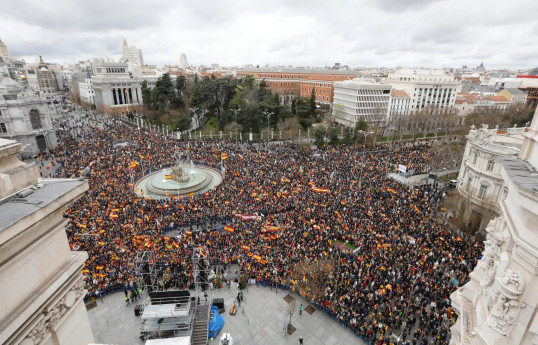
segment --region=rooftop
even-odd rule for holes
[[[405,91],[401,90],[393,89],[391,92],[391,96],[395,98],[409,98],[409,96]]]
[[[41,209],[46,207],[75,188],[88,182],[84,180],[82,181],[75,179],[48,179],[42,181],[42,187],[32,191],[33,193],[24,197],[9,197],[0,201],[0,228],[0,232],[26,217],[31,215]]]
[[[506,172],[510,177],[515,184],[522,188],[527,190],[532,193],[538,194],[538,173],[535,168],[525,161],[516,157],[508,156],[501,157],[501,161]]]

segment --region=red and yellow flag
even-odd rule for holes
[[[166,174],[165,176],[165,180],[172,180],[173,179],[172,175]]]
[[[225,226],[224,229],[224,231],[226,231],[230,233],[233,233],[235,229],[234,228],[234,227],[229,226]]]
[[[227,153],[223,153],[225,152],[221,153],[221,156],[222,160],[226,160],[228,157]]]
[[[330,193],[330,189],[326,188],[322,188],[313,186],[312,188],[312,192],[313,191],[317,193]]]

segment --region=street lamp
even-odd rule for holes
[[[238,125],[237,118],[237,114],[242,110],[240,108],[232,110],[234,112],[235,120],[235,139],[237,143],[237,129]]]
[[[269,112],[265,111],[263,112],[267,117],[267,125],[268,123],[267,130],[267,149],[269,149],[269,131],[270,125],[269,120],[270,122],[270,116],[274,114],[273,112]]]

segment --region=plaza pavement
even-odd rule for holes
[[[212,291],[212,298],[224,298],[225,306],[225,312],[221,315],[225,317],[225,322],[224,326],[215,339],[208,342],[212,345],[218,345],[220,337],[223,333],[230,333],[234,340],[234,345],[245,345],[249,344],[264,345],[287,344],[299,344],[298,337],[303,336],[305,345],[328,345],[365,344],[348,329],[340,325],[323,312],[317,309],[311,316],[304,310],[309,304],[306,300],[294,293],[289,294],[295,298],[296,310],[292,317],[292,324],[297,330],[291,335],[283,335],[283,327],[289,321],[289,317],[286,313],[287,302],[283,299],[289,292],[280,289],[276,292],[268,287],[250,285],[248,291],[244,289],[244,301],[235,316],[229,315],[229,310],[233,305],[237,289],[237,283],[232,283],[229,290],[224,283],[224,288]],[[140,323],[140,317],[134,316],[134,304],[126,306],[123,292],[119,292],[100,299],[96,307],[88,312],[92,329],[96,343],[121,345],[144,344],[138,339]],[[299,316],[299,306],[302,302],[304,312]]]

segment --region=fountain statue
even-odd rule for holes
[[[172,173],[171,173],[173,180],[177,181],[178,182],[188,182],[190,178],[188,174],[186,172],[179,164],[179,162],[178,161],[177,165],[172,167]]]

